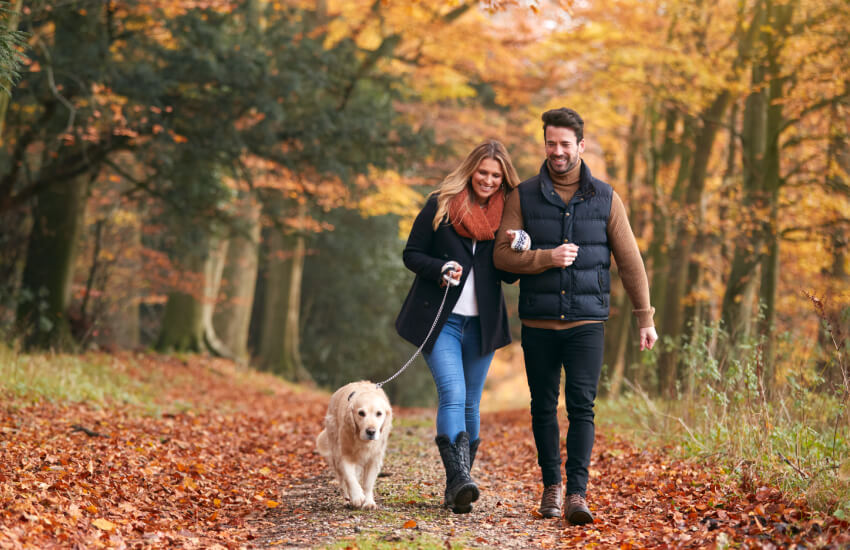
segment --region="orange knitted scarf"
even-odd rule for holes
[[[468,187],[450,199],[448,207],[449,218],[456,232],[462,237],[473,238],[479,241],[491,240],[495,238],[495,233],[500,224],[504,205],[504,194],[500,191],[491,196],[486,204],[481,205],[471,196],[472,190]]]

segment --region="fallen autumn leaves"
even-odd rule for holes
[[[593,459],[589,502],[598,522],[586,528],[569,527],[556,520],[544,521],[534,514],[540,488],[527,410],[487,414],[482,421],[482,448],[475,473],[485,491],[473,514],[459,518],[439,508],[440,473],[429,422],[391,437],[387,466],[392,476],[378,483],[379,514],[345,510],[335,487],[323,487],[329,479],[322,459],[312,451],[326,409],[327,395],[292,388],[269,377],[243,384],[245,372],[226,362],[201,358],[175,359],[144,355],[114,357],[131,379],[149,379],[154,372],[169,383],[161,388],[159,414],[145,414],[136,407],[112,404],[105,408],[43,402],[30,406],[14,400],[0,409],[0,548],[103,547],[164,547],[233,548],[272,545],[287,547],[300,540],[320,544],[350,537],[360,520],[426,533],[472,547],[603,548],[793,547],[846,548],[850,543],[848,524],[811,513],[803,502],[788,503],[776,489],[724,486],[719,473],[711,468],[673,460],[651,450],[640,450],[608,434],[600,434]],[[418,484],[425,486],[425,502],[406,501],[403,492]],[[396,463],[409,458],[415,472],[405,474]],[[274,524],[285,525],[273,542],[267,535]],[[314,537],[305,515],[322,529],[321,538]],[[403,416],[419,419],[430,412],[404,411]]]
[[[139,545],[150,547],[196,546],[205,548],[246,546],[251,540],[250,519],[275,505],[275,496],[284,480],[315,473],[322,466],[312,450],[318,419],[324,414],[323,396],[306,394],[301,398],[281,383],[271,384],[268,391],[238,382],[241,372],[228,363],[197,359],[179,360],[146,356],[128,361],[119,357],[131,377],[148,377],[153,369],[162,370],[163,378],[183,382],[162,388],[162,403],[193,403],[192,411],[168,409],[156,416],[144,416],[130,406],[114,405],[101,409],[86,406],[43,403],[28,406],[6,405],[2,410],[2,438],[0,448],[0,547],[85,547]],[[93,436],[71,427],[75,424],[107,437]]]

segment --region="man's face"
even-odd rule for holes
[[[545,151],[548,161],[550,170],[558,174],[564,174],[574,167],[579,161],[581,153],[584,151],[585,145],[584,138],[578,143],[574,130],[564,127],[548,126],[545,131]]]

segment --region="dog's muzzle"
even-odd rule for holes
[[[370,428],[365,430],[366,435],[369,440],[373,440],[377,439],[377,431],[374,429]]]

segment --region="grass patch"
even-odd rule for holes
[[[597,403],[598,421],[612,431],[624,434],[634,441],[649,442],[672,449],[681,457],[711,458],[748,487],[758,484],[769,484],[779,488],[793,499],[804,496],[812,507],[843,520],[850,520],[850,423],[848,419],[848,373],[843,344],[836,346],[837,353],[827,360],[779,364],[773,384],[767,383],[761,342],[757,341],[738,346],[732,354],[721,356],[713,342],[718,340],[717,327],[704,327],[695,342],[685,346],[681,358],[689,378],[675,400],[653,399],[638,387],[616,400],[601,400]],[[779,342],[785,349],[785,357],[793,357],[793,341]]]
[[[63,402],[84,403],[94,407],[104,407],[114,404],[128,405],[139,409],[141,414],[157,416],[163,412],[184,412],[214,406],[217,410],[227,412],[239,409],[244,404],[223,394],[221,400],[213,402],[206,389],[217,384],[232,385],[254,391],[263,395],[275,395],[283,391],[299,393],[307,391],[318,391],[289,383],[271,374],[237,366],[227,361],[182,354],[169,356],[150,353],[135,353],[126,352],[113,355],[105,353],[61,354],[47,352],[26,354],[0,344],[0,394],[10,397],[13,403]],[[197,387],[199,383],[206,384],[202,389]]]
[[[0,388],[17,398],[26,401],[57,401],[84,402],[99,406],[109,402],[126,403],[144,407],[152,406],[158,389],[152,383],[132,378],[127,372],[127,365],[103,354],[72,355],[48,353],[38,354],[21,354],[4,346],[0,346]]]

